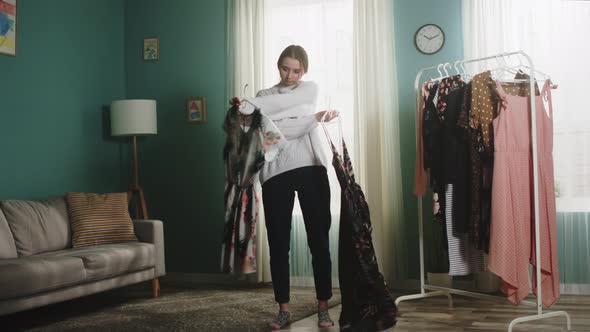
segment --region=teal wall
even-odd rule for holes
[[[219,265],[224,213],[223,198],[224,178],[222,152],[225,137],[222,130],[222,123],[228,103],[225,97],[226,68],[225,63],[225,1],[215,0],[204,1],[176,0],[173,5],[166,1],[146,0],[127,0],[126,5],[125,38],[125,63],[127,74],[127,97],[156,99],[158,103],[158,135],[144,138],[140,143],[140,181],[145,191],[150,217],[162,219],[165,225],[166,257],[168,271],[219,273]],[[186,120],[184,100],[191,96],[203,96],[207,98],[207,123],[200,125],[189,124]],[[143,37],[159,36],[161,59],[156,62],[143,62],[142,57],[142,47]]]
[[[17,57],[0,55],[0,190],[0,199],[31,199],[63,194],[67,191],[83,191],[106,192],[125,189],[128,174],[123,166],[128,160],[125,147],[117,141],[111,139],[104,124],[105,106],[112,100],[125,97],[123,49],[124,6],[121,0],[65,0],[45,1],[19,0],[18,5],[17,38]]]
[[[462,34],[461,0],[438,1],[434,0],[396,0],[394,4],[395,26],[395,41],[400,117],[401,153],[404,202],[404,210],[406,222],[406,236],[408,247],[408,253],[409,277],[413,279],[419,278],[419,262],[417,208],[417,200],[413,192],[414,165],[415,157],[415,98],[414,83],[416,75],[421,67],[428,67],[443,62],[453,61],[463,57]],[[434,23],[441,27],[445,33],[446,38],[444,47],[437,53],[432,55],[424,55],[416,50],[413,39],[416,31],[419,27],[428,23]],[[432,236],[431,202],[428,197],[424,202],[425,243],[431,243]]]

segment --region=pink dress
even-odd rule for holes
[[[493,120],[494,138],[494,171],[492,187],[492,215],[488,266],[489,270],[501,277],[503,282],[501,289],[513,304],[517,304],[529,295],[529,263],[535,265],[535,238],[533,180],[530,115],[530,96],[523,97],[507,94],[499,83],[496,83],[501,100],[497,117]],[[560,297],[557,257],[556,215],[552,150],[553,146],[553,130],[550,81],[546,81],[540,95],[535,97],[536,109],[537,142],[539,179],[538,184],[539,197],[542,286],[542,304],[548,308]],[[533,290],[536,295],[536,276],[533,268]],[[548,103],[549,113],[545,108],[543,98]]]

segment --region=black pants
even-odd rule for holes
[[[322,166],[309,166],[295,169],[272,177],[263,184],[263,199],[270,254],[271,273],[275,299],[279,303],[288,303],[290,282],[289,265],[290,238],[292,214],[294,204],[295,190],[297,193],[304,219],[308,243],[311,253],[317,299],[321,301],[330,299],[332,295],[331,270],[331,261],[329,249],[329,231],[331,223],[330,204],[330,188],[326,168]]]

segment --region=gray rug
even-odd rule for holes
[[[274,318],[278,310],[275,302],[271,286],[199,286],[187,284],[162,284],[160,297],[156,299],[151,298],[151,284],[143,283],[127,287],[6,316],[0,317],[0,326],[2,331],[179,331],[202,331],[206,332],[225,331],[268,331],[267,322]],[[316,313],[315,289],[310,288],[291,287],[291,305],[294,321]],[[340,293],[335,289],[331,305],[340,304]]]

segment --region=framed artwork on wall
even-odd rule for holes
[[[0,0],[0,54],[3,54],[11,56],[16,56],[17,30],[17,0]]]
[[[144,38],[143,43],[143,59],[146,61],[155,61],[159,60],[159,51],[160,53],[159,44],[159,38],[157,37],[147,37],[149,38]]]
[[[193,123],[206,123],[206,97],[191,97],[186,100],[187,121]]]

